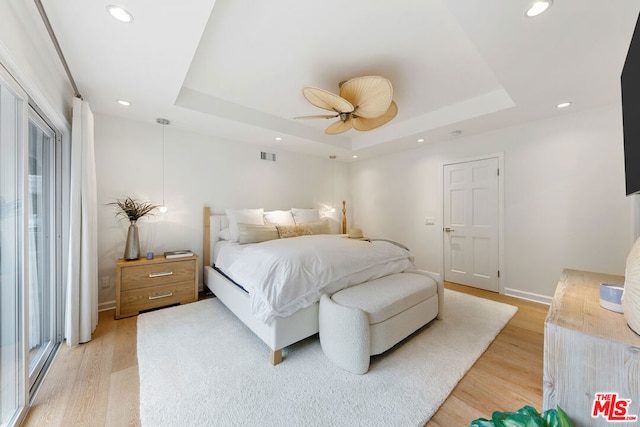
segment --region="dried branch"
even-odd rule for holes
[[[114,202],[107,204],[110,205],[116,206],[117,211],[115,216],[124,216],[130,221],[136,221],[141,218],[148,215],[153,215],[152,211],[160,206],[147,202],[141,202],[130,197],[127,197],[123,199],[118,199]]]

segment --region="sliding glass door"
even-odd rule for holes
[[[61,299],[58,255],[60,251],[56,230],[59,229],[56,201],[60,199],[59,194],[59,180],[56,174],[57,154],[56,134],[34,110],[29,111],[28,145],[28,201],[27,206],[28,228],[28,284],[27,288],[29,313],[28,317],[29,333],[29,377],[31,389],[35,385],[57,344],[61,341],[59,316]]]
[[[25,305],[23,281],[26,276],[24,246],[25,241],[24,188],[24,140],[26,129],[26,96],[21,90],[3,71],[0,66],[0,426],[11,425],[17,421],[25,411],[27,398],[25,343],[26,339],[25,326]]]
[[[63,291],[61,237],[61,145],[56,133],[29,103],[27,96],[0,64],[0,427],[18,425],[25,414],[28,403],[62,339],[62,295]]]

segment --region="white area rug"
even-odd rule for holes
[[[138,317],[138,354],[140,381],[140,415],[143,426],[283,426],[359,426],[403,426],[424,425],[447,397],[456,384],[484,351],[516,311],[516,307],[446,290],[444,320],[436,320],[384,354],[373,357],[369,372],[360,376],[343,371],[325,358],[316,335],[283,350],[283,363],[273,367],[268,363],[269,349],[215,298],[143,314]]]

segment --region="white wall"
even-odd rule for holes
[[[571,268],[623,275],[626,257],[633,241],[631,203],[625,196],[621,111],[618,104],[573,114],[559,113],[559,117],[468,137],[459,137],[447,142],[433,144],[388,156],[354,163],[350,168],[350,182],[354,221],[360,225],[368,236],[386,237],[405,243],[415,254],[418,267],[441,273],[443,260],[442,237],[442,165],[448,161],[502,152],[505,160],[504,180],[505,184],[505,265],[501,266],[501,288],[512,294],[531,294],[552,297],[562,268]],[[437,218],[435,227],[423,225],[426,215]]]
[[[214,211],[223,212],[225,208],[238,208],[261,207],[268,210],[296,207],[321,207],[334,201],[338,203],[346,197],[348,168],[346,164],[328,159],[277,151],[277,162],[260,161],[260,151],[274,152],[274,149],[262,150],[259,146],[221,140],[179,130],[169,125],[165,129],[165,202],[169,209],[167,213],[138,221],[142,253],[149,251],[159,253],[174,249],[190,249],[202,256],[202,207],[208,204]],[[110,288],[100,290],[99,300],[103,307],[115,300],[115,263],[123,254],[128,223],[114,217],[115,209],[105,204],[125,196],[160,204],[162,200],[162,126],[154,122],[142,123],[96,114],[95,119],[95,146],[98,194],[99,256],[98,264],[100,278],[109,276]],[[331,169],[336,173],[332,191]]]
[[[631,201],[624,196],[624,181],[621,116],[618,106],[609,106],[478,135],[460,138],[378,158],[349,164],[336,163],[335,203],[348,199],[354,226],[362,226],[368,236],[390,238],[407,244],[415,253],[418,267],[441,272],[442,242],[441,170],[444,162],[503,151],[505,162],[505,264],[502,268],[502,287],[513,293],[522,292],[551,297],[561,271],[564,267],[623,274],[626,255],[632,243]],[[262,207],[272,209],[321,205],[331,200],[331,160],[279,151],[276,163],[258,160],[261,147],[216,139],[182,131],[169,126],[165,128],[165,200],[170,212],[141,222],[140,230],[143,253],[149,250],[159,253],[169,249],[190,248],[201,254],[201,207],[207,204],[220,211],[228,207]],[[162,127],[154,123],[141,123],[96,114],[96,151],[99,211],[99,277],[109,277],[110,288],[100,290],[100,303],[107,304],[115,299],[115,261],[123,255],[127,224],[114,218],[113,208],[104,206],[116,198],[128,195],[158,203],[162,202]],[[425,215],[437,218],[435,226],[423,226]]]

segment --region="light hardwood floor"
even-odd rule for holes
[[[62,345],[32,404],[23,426],[139,426],[139,386],[136,344],[136,317],[114,321],[114,310],[100,312],[99,324],[91,342],[72,348]],[[543,345],[543,328],[548,306],[448,283],[447,288],[518,306],[519,310],[487,350],[459,383],[427,425],[431,427],[468,426],[474,418],[489,417],[494,410],[515,410],[528,404],[541,410],[542,399]]]
[[[519,310],[485,352],[457,385],[447,399],[427,424],[428,427],[468,426],[472,420],[481,417],[490,418],[493,411],[514,411],[525,405],[530,405],[542,411],[543,352],[544,346],[544,322],[549,306],[454,284],[446,283],[447,288],[485,298],[517,306]]]

